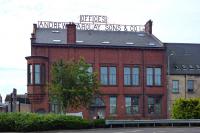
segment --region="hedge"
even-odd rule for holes
[[[177,99],[173,105],[172,112],[172,118],[177,119],[200,119],[200,98],[193,98],[189,99]]]
[[[54,114],[45,114],[25,113],[0,113],[0,132],[5,131],[15,131],[19,132],[24,131],[22,132],[33,131],[43,131],[50,130],[69,129],[82,129],[91,128],[96,127],[94,128],[101,127],[105,127],[105,121],[103,120],[95,120],[93,121],[85,120],[79,117],[74,116],[70,116]]]

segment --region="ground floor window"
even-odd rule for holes
[[[194,90],[194,80],[187,80],[187,91],[189,92],[193,92]]]
[[[51,112],[55,113],[59,113],[59,108],[58,104],[51,104]]]
[[[148,99],[148,113],[151,114],[160,114],[161,112],[161,97],[155,96],[149,96]]]
[[[59,103],[55,100],[53,100],[52,102],[51,100],[50,107],[50,112],[55,113],[61,113],[61,108],[60,104],[57,104]]]
[[[139,113],[139,97],[137,96],[128,96],[126,97],[125,98],[125,102],[126,110],[126,114],[135,114]]]
[[[110,99],[110,114],[113,114],[111,115],[116,114],[117,114],[117,100],[116,96],[111,96]]]

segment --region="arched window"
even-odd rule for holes
[[[105,106],[105,104],[103,100],[99,97],[97,97],[93,99],[91,106],[94,107],[100,107]]]

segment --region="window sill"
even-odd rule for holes
[[[148,113],[148,115],[161,115],[163,113]]]
[[[124,85],[124,87],[140,87],[140,85]]]
[[[109,114],[109,117],[117,117],[117,114]]]
[[[44,86],[46,84],[29,84],[26,86]]]
[[[163,85],[158,85],[160,86],[156,85],[146,85],[146,87],[163,87]]]
[[[140,115],[140,113],[133,113],[131,114],[125,114],[128,116]]]
[[[173,94],[179,94],[179,92],[174,92],[172,91]]]
[[[100,87],[118,87],[118,85],[100,85]]]

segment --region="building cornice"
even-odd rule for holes
[[[42,59],[40,58],[48,60],[48,57],[42,56],[29,56],[25,57],[26,60],[33,59]]]
[[[113,49],[111,48],[120,49],[131,49],[129,48],[134,49],[140,49],[144,50],[142,49],[146,50],[144,49],[151,50],[164,50],[167,48],[163,47],[152,47],[136,46],[126,46],[118,45],[120,46],[114,45],[94,45],[80,44],[82,45],[78,44],[73,45],[67,44],[56,44],[40,43],[32,43],[32,46],[35,47],[56,47],[71,48],[104,48]]]

